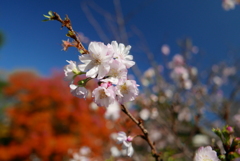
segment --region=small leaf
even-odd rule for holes
[[[79,50],[79,51],[82,55],[84,52],[83,50]]]
[[[51,17],[52,16],[44,15],[43,13],[43,16],[50,19]]]
[[[53,12],[51,11],[49,11],[48,14],[52,17],[53,16]]]
[[[45,19],[41,21],[44,21],[42,22],[50,21],[50,19]]]

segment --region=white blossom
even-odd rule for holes
[[[223,80],[218,76],[214,76],[213,81],[216,85],[221,86],[223,84]]]
[[[77,97],[86,99],[86,98],[88,95],[88,90],[84,87],[79,86],[72,84],[69,85],[71,92],[71,94]]]
[[[155,70],[152,68],[147,69],[144,73],[144,77],[148,79],[149,79],[155,76]]]
[[[118,139],[118,143],[122,143],[123,145],[122,147],[125,151],[126,149],[127,155],[127,156],[131,157],[133,155],[134,151],[133,147],[132,146],[132,139],[134,139],[130,136],[127,137],[125,132],[119,132],[118,134],[117,141]]]
[[[85,71],[87,77],[95,78],[96,77],[99,79],[103,78],[109,72],[110,68],[109,62],[110,64],[111,60],[112,62],[113,56],[111,52],[110,53],[107,46],[100,42],[91,42],[89,45],[88,52],[89,50],[89,54],[84,54],[80,56],[79,57],[80,61],[85,64],[81,64],[78,66],[81,71]]]
[[[188,79],[186,80],[184,80],[183,84],[185,89],[188,90],[192,88],[192,81]]]
[[[172,62],[169,63],[169,67],[172,68],[174,68],[178,66],[183,66],[184,64],[184,59],[182,55],[178,54],[177,54],[175,55],[174,56]]]
[[[120,61],[128,68],[132,67],[135,63],[135,62],[131,60],[133,60],[133,56],[132,55],[128,55],[131,48],[131,46],[129,45],[125,47],[125,45],[121,43],[119,45],[116,41],[112,41],[111,45],[112,47],[112,49],[114,53],[114,58],[118,59]]]
[[[179,67],[175,67],[172,72],[171,74],[171,78],[175,79],[173,80],[177,80],[181,79],[185,80],[189,78],[189,74],[187,69],[186,68],[182,66],[177,66]]]
[[[91,149],[89,147],[85,146],[83,147],[78,151],[80,152],[73,153],[73,158],[69,160],[72,161],[90,161],[89,157],[86,157],[91,153]]]
[[[197,147],[205,145],[209,145],[210,143],[209,137],[206,135],[202,134],[199,134],[195,135],[192,139],[193,144],[196,148]]]
[[[95,89],[94,89],[92,93],[94,98],[94,102],[99,106],[102,106],[107,107],[115,101],[115,91],[113,86],[108,86],[108,83],[102,83],[101,86],[100,86]]]
[[[161,52],[165,55],[169,55],[170,53],[170,48],[167,44],[163,44],[165,45],[162,45],[161,50]]]
[[[220,161],[217,156],[217,155],[216,151],[212,150],[212,147],[208,146],[206,147],[200,147],[197,151],[194,158],[194,161],[203,161],[205,160],[208,161],[206,160],[211,161]]]
[[[134,80],[127,80],[123,82],[122,82],[116,86],[116,88],[117,100],[120,102],[118,103],[130,102],[128,101],[133,101],[138,94],[139,92],[137,86],[138,88],[139,84],[138,86]]]
[[[222,3],[222,7],[226,10],[234,9],[236,4],[236,0],[223,0]]]
[[[144,109],[140,111],[139,115],[141,119],[145,120],[149,119],[150,115],[150,111],[148,109]]]
[[[121,151],[119,150],[118,149],[116,146],[114,146],[110,148],[111,154],[113,157],[119,157],[121,155]]]
[[[186,107],[184,108],[179,112],[178,116],[178,120],[181,121],[185,121],[189,122],[190,121],[192,117],[191,112],[189,109],[189,108]]]
[[[98,109],[98,105],[96,103],[92,102],[91,102],[89,106],[91,108],[89,109],[96,110]]]
[[[107,75],[108,77],[108,78],[101,80],[104,82],[110,82],[114,84],[118,84],[121,80],[126,80],[127,78],[127,70],[124,64],[120,62],[120,61],[116,59],[117,60],[113,60],[110,64],[110,69]]]
[[[117,101],[113,101],[115,102],[111,104],[107,107],[107,111],[105,113],[105,118],[108,119],[117,120],[120,116],[120,106],[118,102]]]
[[[69,64],[64,67],[64,73],[65,75],[64,80],[70,82],[72,82],[75,75],[79,73],[80,73],[80,71],[77,66],[75,61],[71,61],[70,59],[70,61],[66,60]]]

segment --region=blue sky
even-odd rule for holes
[[[160,46],[165,43],[171,47],[171,56],[179,52],[176,40],[187,37],[190,37],[193,41],[194,45],[198,46],[205,54],[197,63],[203,66],[211,66],[209,65],[229,58],[228,51],[235,49],[239,49],[240,35],[240,22],[239,18],[240,12],[240,8],[238,5],[235,10],[225,11],[221,6],[221,0],[151,0],[147,6],[140,9],[127,23],[126,28],[131,37],[129,42],[132,47],[132,54],[141,71],[147,69],[150,65],[145,54],[138,49],[139,39],[131,30],[134,26],[143,33],[146,40],[157,61],[161,64],[163,62],[160,50]],[[73,60],[78,61],[78,54],[76,50],[72,49],[66,52],[62,51],[61,40],[66,40],[65,34],[67,30],[64,29],[60,30],[60,24],[54,21],[50,22],[41,22],[45,18],[41,16],[51,10],[59,13],[62,17],[66,14],[68,14],[76,31],[81,32],[94,41],[99,41],[101,40],[92,26],[87,19],[85,13],[82,11],[81,4],[84,0],[61,0],[63,1],[30,0],[20,1],[16,0],[0,1],[0,30],[4,32],[6,40],[4,46],[0,50],[0,69],[10,72],[17,69],[32,69],[36,70],[43,75],[50,75],[53,69],[61,69],[67,64],[65,60]],[[121,6],[123,10],[123,15],[127,15],[137,8],[144,0],[132,0],[130,1],[121,1]],[[95,0],[94,2],[102,8],[113,15],[115,11],[112,0],[99,1]],[[94,11],[93,15],[100,21],[100,25],[104,28],[106,24],[100,14]],[[105,29],[106,33],[109,30]]]

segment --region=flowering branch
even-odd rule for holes
[[[154,142],[151,141],[149,137],[147,129],[143,126],[143,123],[140,119],[139,121],[133,116],[132,115],[124,105],[121,105],[121,109],[135,124],[140,128],[144,135],[141,135],[142,138],[148,143],[151,148],[151,152],[153,157],[154,157],[156,161],[159,161],[160,157],[160,155],[159,152],[158,154],[154,145]]]
[[[126,48],[124,44],[119,44],[115,41],[112,41],[112,43],[107,45],[101,42],[91,42],[89,45],[88,50],[85,49],[82,44],[72,27],[71,22],[67,15],[64,20],[55,12],[50,11],[48,15],[43,16],[49,19],[43,21],[56,20],[62,23],[62,27],[66,27],[69,31],[67,36],[75,40],[73,43],[67,42],[69,41],[64,41],[64,50],[67,50],[67,48],[72,46],[78,48],[83,55],[79,56],[79,60],[83,63],[77,65],[75,61],[67,61],[69,64],[65,66],[64,70],[65,74],[65,80],[69,82],[70,91],[73,95],[77,97],[86,99],[88,92],[85,87],[87,82],[92,79],[96,79],[100,82],[98,87],[92,91],[92,95],[94,98],[94,102],[99,106],[103,106],[107,108],[111,108],[109,106],[115,102],[121,103],[122,110],[142,131],[143,135],[139,135],[150,145],[152,155],[156,161],[160,161],[160,154],[156,150],[154,143],[150,140],[149,135],[147,129],[143,126],[143,122],[136,119],[132,115],[128,110],[122,103],[133,101],[139,92],[137,87],[139,86],[136,81],[127,79],[127,75],[128,69],[134,65],[133,56],[128,54],[132,46],[126,46]],[[119,132],[119,136],[118,139],[119,143],[123,143],[123,149],[127,150],[127,155],[131,157],[134,151],[132,144],[133,137],[129,136],[127,137],[124,132]],[[76,76],[86,74],[86,79],[78,81],[77,85],[73,83]]]
[[[65,27],[70,31],[67,34],[67,36],[72,38],[75,41],[73,46],[79,49],[82,55],[83,54],[87,54],[89,53],[82,44],[79,37],[73,29],[72,24],[71,26],[71,22],[67,14],[64,20],[63,20],[58,13],[50,11],[49,10],[49,15],[50,16],[46,15],[43,16],[49,19],[43,21],[53,20],[57,20],[58,21],[62,24],[61,28]]]

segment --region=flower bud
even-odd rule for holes
[[[237,137],[233,139],[232,144],[231,146],[232,148],[237,149],[237,148],[240,148],[239,145],[240,145],[240,138],[239,137]],[[239,149],[239,152],[240,152],[240,149]],[[240,154],[240,153],[239,153]]]
[[[131,142],[132,142],[133,138],[134,137],[128,136],[126,141]]]
[[[228,160],[232,160],[236,158],[237,156],[236,152],[229,152],[227,159]]]
[[[82,87],[85,87],[88,81],[92,79],[93,78],[86,78],[86,79],[78,81],[78,85]]]
[[[215,134],[221,138],[222,138],[222,133],[220,129],[219,128],[215,129],[213,128],[212,130]]]
[[[234,128],[230,126],[226,126],[226,130],[229,134],[233,134],[234,132]]]
[[[221,160],[225,160],[225,155],[219,155],[219,159]]]

